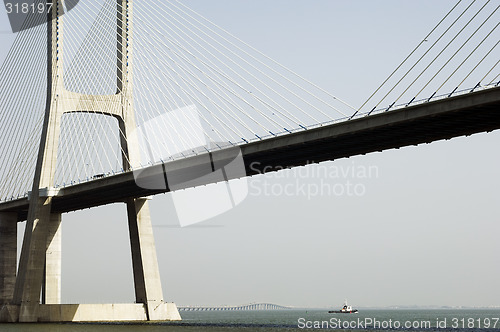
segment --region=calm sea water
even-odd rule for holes
[[[123,332],[157,332],[161,331],[170,332],[209,331],[297,331],[311,329],[318,329],[344,331],[441,331],[500,331],[500,310],[382,310],[362,310],[357,314],[328,314],[326,310],[318,310],[303,310],[220,312],[182,312],[183,321],[175,323],[117,324],[0,324],[0,332],[40,331],[45,332],[81,332],[85,331],[108,332],[118,331]]]

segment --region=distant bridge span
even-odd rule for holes
[[[274,310],[286,310],[293,309],[290,307],[282,306],[274,304],[268,303],[254,303],[245,305],[237,306],[178,306],[179,311],[253,311]]]
[[[241,150],[246,170],[246,176],[292,167],[353,156],[378,151],[425,143],[500,129],[500,86],[488,89],[406,107],[342,122],[249,143],[233,148],[224,149],[210,153],[210,159],[216,164],[228,163]],[[123,201],[130,197],[142,197],[171,191],[169,188],[158,190],[147,189],[137,186],[132,172],[126,172],[62,188],[53,198],[52,211],[63,213]],[[208,153],[145,168],[143,174],[147,174],[143,180],[154,182],[166,171],[170,174],[188,174],[206,162]],[[27,220],[28,198],[22,198],[0,203],[0,212],[14,211],[19,213],[19,221]],[[203,183],[197,182],[196,186],[221,181],[208,178]],[[242,175],[232,177],[229,173],[228,180]],[[186,187],[177,189],[190,188],[189,183]]]

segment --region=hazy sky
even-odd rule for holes
[[[165,298],[180,305],[193,304],[215,305],[266,302],[297,306],[339,306],[346,297],[355,306],[418,305],[482,306],[500,306],[500,240],[500,180],[499,131],[329,162],[285,172],[250,178],[248,197],[235,208],[194,227],[179,228],[171,194],[157,196],[150,202]],[[260,50],[353,105],[359,106],[453,5],[455,1],[423,1],[251,0],[185,0],[186,4]],[[115,205],[63,215],[63,299],[64,303],[133,302],[134,297],[125,205]],[[2,60],[11,40],[11,35],[2,32]],[[321,194],[315,191],[322,186],[340,190]],[[7,19],[2,11],[0,19],[2,30],[7,30]],[[218,203],[207,197],[199,205]],[[347,194],[348,183],[352,184],[353,194]],[[289,188],[289,195],[278,192],[285,187]]]

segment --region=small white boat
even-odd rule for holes
[[[344,305],[341,310],[334,310],[327,312],[330,313],[358,313],[358,311],[357,309],[353,309],[352,306],[348,305],[346,300],[344,303]]]

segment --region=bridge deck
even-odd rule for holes
[[[500,128],[500,86],[480,91],[412,106],[387,112],[320,127],[251,143],[240,146],[247,174],[229,175],[229,178],[254,175],[266,171],[277,170],[287,167],[298,166],[373,152],[430,142],[483,132],[489,132]],[[170,191],[169,188],[151,190],[137,186],[132,172],[127,172],[64,188],[53,199],[52,209],[56,212],[68,212],[122,201],[128,197],[141,197]],[[189,169],[195,169],[207,159],[197,156],[149,167],[148,172],[151,182],[157,181],[166,167],[171,172],[180,172],[189,173]],[[20,221],[27,219],[28,200],[24,198],[0,204],[0,211],[18,211]],[[211,154],[211,159],[222,161],[232,159],[231,154],[222,149]],[[219,180],[206,179],[203,183],[197,182],[197,185],[211,183]],[[185,188],[192,186],[187,182]]]

